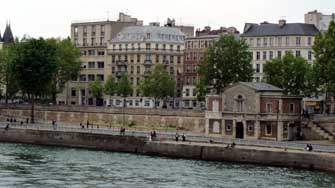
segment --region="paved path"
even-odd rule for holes
[[[229,139],[221,137],[215,137],[199,135],[195,135],[187,134],[187,140],[193,142],[208,144],[210,143],[221,144],[228,144],[235,143],[238,147],[242,147],[242,146],[250,148],[255,147],[259,147],[276,148],[281,150],[288,150],[290,149],[303,151],[307,143],[291,142],[282,142],[259,140],[251,140],[233,139]],[[41,130],[55,131],[70,132],[76,132],[97,134],[120,135],[120,129],[110,128],[95,128],[97,127],[91,128],[80,128],[79,125],[75,126],[69,126],[71,125],[63,126],[58,126],[55,130],[52,125],[40,124],[35,124],[33,125],[11,125],[10,128],[24,129]],[[335,153],[335,145],[322,145],[317,143],[313,143],[313,151],[320,152]],[[157,132],[157,139],[161,141],[173,141],[175,138],[175,133],[169,132]],[[123,135],[130,136],[149,137],[150,132],[146,131],[141,131],[127,130]],[[0,123],[0,128],[4,129],[7,123]]]

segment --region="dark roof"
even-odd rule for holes
[[[288,23],[282,26],[278,25],[280,24],[264,23],[259,25],[257,24],[247,23],[246,25],[245,23],[244,33],[240,36],[243,37],[247,37],[268,36],[299,36],[297,35],[304,36],[314,36],[318,34],[319,30],[313,24],[295,23]]]
[[[9,24],[7,24],[6,27],[5,31],[3,35],[3,38],[2,39],[5,44],[9,43],[13,43],[14,42],[14,38],[12,33],[11,28]]]
[[[283,92],[284,90],[275,86],[271,85],[271,84],[256,82],[239,82],[239,84],[241,84],[245,86],[249,87],[257,91],[264,91],[279,92]]]

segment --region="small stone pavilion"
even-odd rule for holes
[[[269,84],[263,83],[239,82],[239,83],[226,87],[221,95],[210,95],[206,97],[207,108],[206,115],[206,134],[209,135],[223,136],[225,138],[255,140],[270,140],[277,141],[294,140],[300,128],[301,114],[301,97],[293,96],[288,96],[284,94],[284,90]]]

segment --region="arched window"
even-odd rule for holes
[[[240,94],[237,99],[237,108],[238,112],[243,112],[243,98]]]

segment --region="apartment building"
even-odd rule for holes
[[[314,11],[309,12],[304,16],[305,18],[305,23],[308,24],[313,24],[322,32],[328,30],[329,25],[331,21],[335,21],[335,14],[333,13],[329,15],[323,14],[322,13],[317,11],[318,10],[314,10]]]
[[[153,71],[155,66],[159,64],[163,64],[168,72],[175,80],[177,85],[176,92],[176,96],[170,100],[168,106],[172,108],[180,105],[179,99],[181,98],[182,80],[181,78],[183,70],[183,57],[185,34],[180,29],[173,27],[162,27],[157,24],[152,24],[148,26],[133,26],[124,28],[108,45],[108,57],[110,58],[106,74],[111,75],[118,81],[124,74],[127,74],[133,86],[133,94],[127,100],[127,107],[137,107],[150,108],[154,106],[154,100],[141,96],[139,88],[140,83],[147,75]],[[114,106],[122,106],[122,98],[115,96],[109,101],[108,97],[106,104]],[[161,100],[159,106],[163,105]]]
[[[186,38],[185,43],[184,63],[183,82],[182,99],[182,103],[183,108],[199,108],[203,105],[197,100],[196,85],[198,81],[198,76],[197,69],[199,65],[204,59],[207,49],[216,41],[218,41],[221,35],[231,34],[238,38],[240,32],[236,28],[232,27],[227,28],[223,27],[217,30],[211,30],[211,28],[207,26],[203,30],[197,29],[195,37]]]
[[[119,33],[124,28],[130,26],[139,26],[143,25],[143,21],[137,19],[123,13],[119,13],[119,19],[115,21],[106,20],[102,21],[91,20],[87,21],[76,21],[71,24],[71,39],[74,45],[81,50],[82,70],[78,79],[68,82],[63,92],[57,96],[57,103],[60,104],[85,105],[93,105],[95,104],[102,105],[103,101],[96,101],[91,95],[89,89],[89,84],[91,81],[98,80],[104,81],[106,79],[107,61],[107,43]]]
[[[297,23],[288,23],[284,20],[280,20],[278,24],[275,24],[266,22],[259,24],[247,23],[244,28],[244,32],[241,36],[242,39],[246,40],[252,53],[253,57],[252,63],[255,70],[254,79],[255,82],[261,82],[264,77],[263,69],[266,62],[275,58],[282,58],[286,54],[290,52],[296,56],[300,56],[306,59],[309,63],[313,63],[314,58],[313,53],[312,46],[314,42],[316,36],[319,32],[315,25],[311,24]]]

